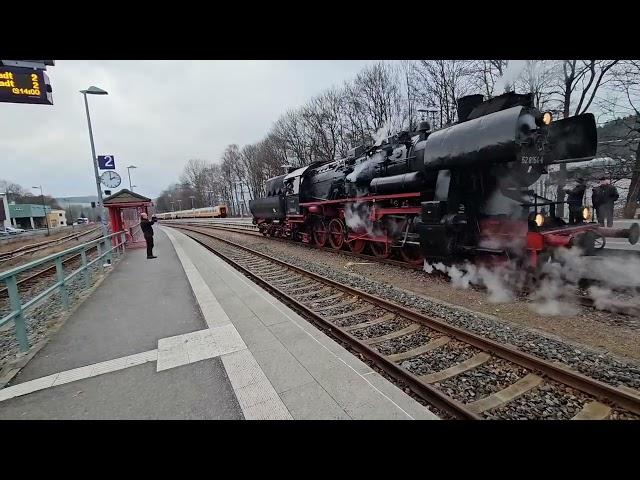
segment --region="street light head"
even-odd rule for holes
[[[89,88],[85,90],[81,90],[80,92],[84,94],[102,95],[106,95],[109,93],[108,92],[104,90],[94,86],[90,86]]]
[[[135,165],[131,165],[125,168],[132,169],[136,169],[137,167]]]

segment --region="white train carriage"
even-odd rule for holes
[[[160,220],[190,218],[226,218],[228,211],[226,205],[218,205],[213,207],[207,207],[195,209],[183,210],[158,214],[155,216]]]

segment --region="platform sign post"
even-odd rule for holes
[[[102,156],[98,156],[98,159],[99,169],[104,170],[115,170],[115,159],[113,155],[100,155]]]

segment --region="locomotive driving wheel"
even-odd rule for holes
[[[340,250],[344,244],[346,228],[342,220],[335,218],[329,224],[329,241],[332,247],[336,250]]]
[[[385,242],[369,242],[370,248],[375,257],[382,258],[389,258],[391,251],[389,247],[389,243]]]
[[[414,265],[420,265],[424,262],[424,258],[419,246],[413,245],[406,245],[400,249],[400,255],[403,260],[408,263]]]
[[[362,239],[357,239],[349,242],[348,243],[350,250],[354,253],[359,254],[363,252],[366,246],[366,241]]]
[[[328,237],[328,232],[327,227],[325,222],[319,219],[313,226],[312,233],[315,244],[320,247],[325,247]]]
[[[420,265],[423,263],[424,259],[420,246],[411,244],[405,244],[399,251],[400,258],[404,261],[410,264],[415,265]],[[400,225],[399,231],[404,232],[407,228],[408,224],[410,226],[409,220],[404,220]]]

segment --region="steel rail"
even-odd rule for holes
[[[377,297],[355,288],[343,284],[244,246],[216,236],[208,232],[199,231],[193,227],[176,227],[209,237],[272,262],[352,295],[357,296],[370,303],[395,313],[446,335],[454,337],[468,344],[528,369],[541,372],[549,378],[593,396],[601,400],[608,400],[640,416],[640,396],[629,391],[616,388],[598,380],[588,377],[560,364],[547,361],[507,345],[499,343],[463,329],[450,325],[443,321],[430,317],[411,309]],[[326,326],[351,343],[353,337],[335,325]],[[432,394],[433,388],[425,385],[428,393],[441,402],[443,394]],[[416,380],[421,383],[416,377],[407,377],[409,384],[413,386]],[[394,364],[389,370],[395,372],[402,369]],[[457,409],[453,404],[444,410],[451,411]],[[363,352],[369,353],[370,349],[361,347]],[[390,361],[380,363],[388,368]],[[249,272],[252,278],[257,277]],[[307,307],[300,307],[307,311]]]

